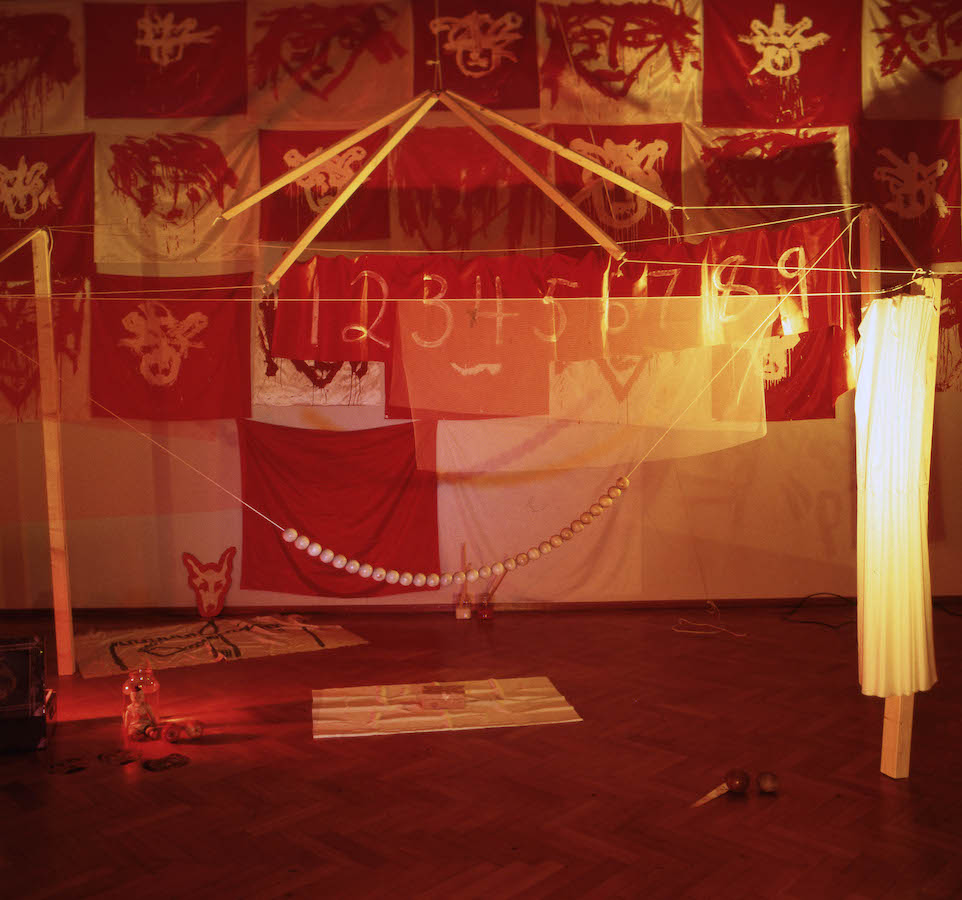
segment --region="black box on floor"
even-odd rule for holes
[[[0,637],[0,751],[34,750],[45,747],[51,733],[56,713],[55,693],[45,689],[44,679],[45,667],[43,638],[37,636],[25,637]]]

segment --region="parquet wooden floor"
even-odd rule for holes
[[[715,622],[708,614],[662,610],[497,614],[489,624],[438,614],[318,615],[313,620],[339,623],[371,642],[361,647],[161,671],[163,711],[198,716],[209,726],[203,742],[189,746],[148,745],[148,755],[185,751],[191,764],[162,772],[104,765],[96,756],[119,745],[120,679],[50,679],[59,692],[60,720],[49,751],[0,757],[0,898],[421,898],[425,900],[527,898],[962,898],[962,768],[962,618],[935,611],[940,683],[916,700],[911,778],[895,782],[879,773],[882,701],[859,694],[854,624],[835,629],[786,622],[784,608],[730,609],[721,612],[724,625],[748,636],[683,634],[672,630],[679,617]],[[576,724],[312,741],[310,690],[326,686],[547,675],[585,719]],[[726,795],[698,809],[689,806],[734,767],[778,773],[779,794]],[[49,623],[4,619],[0,634],[49,632]],[[74,774],[52,774],[51,762],[84,755],[90,766]],[[841,623],[853,610],[813,607],[806,616]]]

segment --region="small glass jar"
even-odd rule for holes
[[[122,718],[124,738],[128,741],[140,741],[152,739],[160,723],[160,685],[150,665],[130,670],[126,682],[122,685],[123,701],[123,714]]]

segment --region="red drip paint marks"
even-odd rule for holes
[[[836,175],[833,136],[832,132],[814,132],[806,135],[775,132],[749,132],[742,134],[724,136],[702,149],[708,193],[707,201],[709,205],[771,203],[840,202],[841,194]]]
[[[627,96],[637,81],[644,66],[662,53],[676,74],[681,74],[686,60],[695,68],[700,68],[699,51],[695,42],[697,21],[686,13],[681,0],[670,6],[655,2],[615,4],[603,2],[578,3],[562,6],[552,3],[541,3],[548,36],[548,51],[542,68],[543,84],[552,91],[552,104],[557,101],[560,74],[570,63],[577,74],[591,87],[612,99],[619,100]]]
[[[238,176],[229,166],[219,146],[211,139],[189,134],[160,134],[145,139],[127,137],[122,144],[111,145],[114,161],[108,172],[117,192],[133,200],[144,218],[152,215],[179,227],[191,221],[213,201],[224,209],[225,188],[237,186]]]
[[[65,16],[53,14],[26,14],[0,17],[0,118],[7,116],[13,110],[19,110],[24,133],[32,122],[42,123],[45,104],[57,89],[63,91],[79,72],[73,42],[69,36],[70,22]]]
[[[882,75],[893,75],[907,61],[933,80],[944,83],[959,75],[962,70],[962,8],[957,0],[891,0],[879,10],[888,18],[888,24],[872,30],[880,36],[878,46],[881,52],[880,68]]]
[[[273,10],[260,17],[254,25],[267,32],[253,47],[251,57],[257,86],[262,89],[269,85],[277,96],[280,82],[287,76],[295,81],[302,90],[325,100],[349,75],[364,53],[369,53],[382,65],[408,53],[388,30],[397,12],[385,3],[328,7],[310,4]]]

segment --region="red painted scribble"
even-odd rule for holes
[[[27,403],[39,388],[39,368],[35,361],[37,354],[37,329],[34,302],[29,298],[0,298],[0,393],[16,413],[18,419],[22,417]]]
[[[0,118],[7,116],[12,109],[19,107],[24,132],[33,119],[42,124],[44,106],[55,90],[64,90],[79,72],[74,45],[69,35],[70,23],[65,16],[53,14],[27,14],[0,17]]]
[[[894,74],[907,60],[927,76],[940,83],[947,82],[962,73],[962,7],[957,0],[890,0],[880,11],[888,18],[888,24],[872,30],[880,36],[878,46],[881,52],[880,69],[883,76]]]
[[[724,136],[702,148],[701,156],[704,163],[709,205],[728,205],[773,203],[840,202],[841,194],[837,178],[832,132],[815,132],[808,134],[791,134],[779,132],[748,132],[743,134]]]
[[[405,55],[406,51],[388,29],[397,12],[385,3],[324,7],[314,4],[276,9],[260,17],[254,25],[267,33],[252,47],[251,58],[256,86],[262,89],[269,85],[277,97],[280,84],[286,76],[292,78],[301,89],[325,100],[349,75],[363,54],[369,53],[382,65]]]
[[[597,1],[560,6],[554,3],[540,3],[547,29],[548,47],[542,70],[542,84],[551,90],[551,102],[556,103],[560,85],[560,76],[570,63],[578,75],[592,88],[613,99],[624,99],[636,82],[643,67],[657,55],[663,53],[676,74],[681,74],[687,59],[693,68],[700,69],[699,51],[695,41],[697,20],[686,14],[682,0],[677,0],[672,4],[653,2],[615,4]]]
[[[149,138],[127,137],[123,143],[110,146],[114,161],[108,172],[117,192],[133,200],[145,219],[151,214],[179,227],[191,221],[213,201],[224,209],[226,187],[237,187],[238,177],[229,166],[220,147],[211,139],[189,134],[159,134]]]

